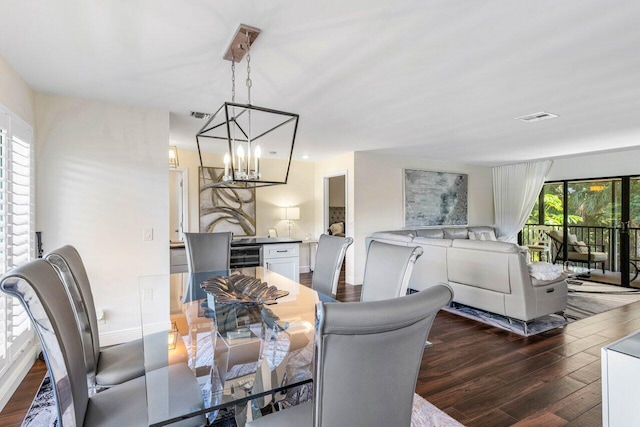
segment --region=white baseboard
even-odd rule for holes
[[[142,337],[142,333],[141,328],[130,328],[116,331],[108,332],[104,333],[100,333],[99,338],[101,347],[109,346],[126,342],[132,341],[138,339]]]
[[[310,266],[300,266],[299,269],[299,273],[310,273],[311,271]]]
[[[2,378],[0,382],[0,411],[2,411],[20,384],[22,382],[33,365],[40,351],[40,347],[37,342],[37,340],[34,336],[32,344],[28,346],[10,369]]]
[[[105,347],[131,341],[138,339],[142,337],[142,328],[128,328],[130,329],[125,329],[103,333],[100,334],[100,346]],[[166,331],[170,328],[171,324],[167,322],[160,322],[155,324],[145,325],[145,333],[151,333],[163,331]]]

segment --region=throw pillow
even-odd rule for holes
[[[339,222],[337,223],[331,224],[329,228],[332,234],[335,235],[339,233],[344,233],[344,224],[343,222]]]
[[[475,232],[470,231],[469,234],[469,238],[470,240],[491,241],[497,241],[497,239],[494,232],[493,231]]]
[[[583,253],[588,253],[588,247],[585,242],[581,241],[577,241],[574,246],[573,246],[576,252]]]

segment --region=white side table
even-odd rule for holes
[[[602,404],[603,426],[628,427],[640,426],[640,409],[637,405],[637,390],[640,379],[640,333],[635,333],[602,348],[601,353],[602,385]]]

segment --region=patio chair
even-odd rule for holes
[[[553,230],[548,233],[554,246],[555,257],[553,259],[554,264],[559,261],[566,262],[577,262],[586,263],[589,271],[591,268],[591,264],[601,264],[603,275],[605,271],[605,263],[608,259],[608,253],[603,251],[596,251],[591,248],[604,248],[604,245],[588,244],[577,240],[576,234],[568,234],[568,249],[567,258],[564,260],[564,236],[562,230]]]

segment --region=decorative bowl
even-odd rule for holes
[[[201,283],[201,287],[208,293],[214,295],[217,303],[229,304],[260,305],[288,295],[290,291],[279,290],[274,286],[270,286],[266,283],[256,278],[239,274],[233,274],[227,277],[218,276],[208,279]]]

